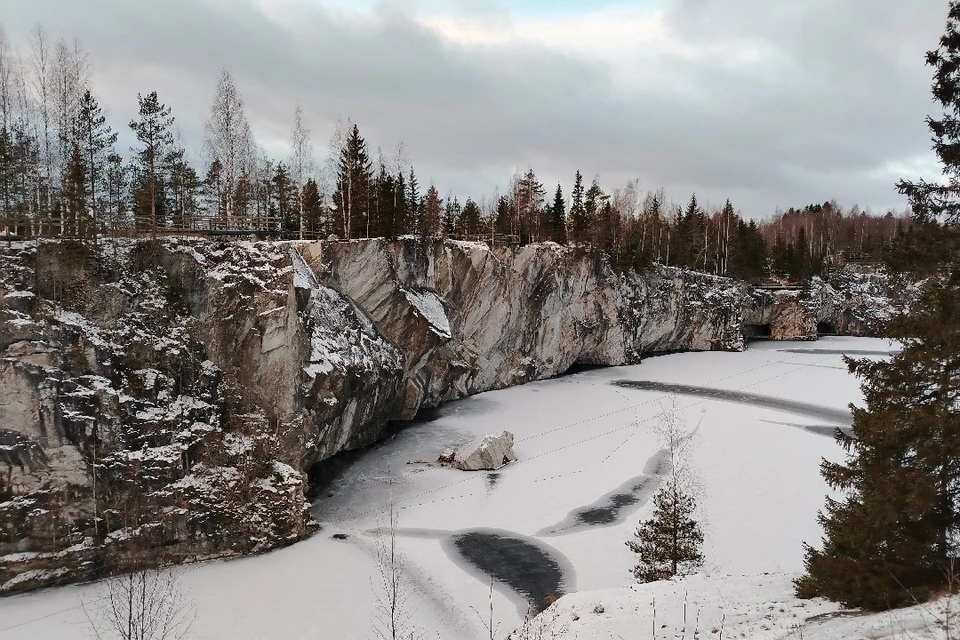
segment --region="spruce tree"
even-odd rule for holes
[[[693,572],[700,568],[703,562],[702,548],[704,537],[701,529],[694,517],[696,502],[693,496],[682,488],[681,483],[671,479],[653,498],[654,510],[651,518],[640,524],[633,538],[625,543],[639,557],[632,573],[639,582],[649,582],[666,579]]]
[[[571,206],[569,214],[570,218],[570,241],[576,243],[583,242],[587,239],[589,224],[585,203],[585,193],[582,175],[578,169],[575,176],[575,181],[573,189],[571,193]]]
[[[854,410],[853,435],[836,434],[848,454],[844,464],[822,463],[822,473],[830,485],[845,492],[842,501],[828,500],[820,519],[825,531],[822,550],[807,547],[806,574],[796,583],[799,596],[825,596],[851,606],[880,609],[926,601],[928,595],[957,587],[953,578],[960,524],[960,330],[960,275],[957,244],[960,204],[960,86],[956,73],[960,67],[960,0],[953,0],[939,49],[928,54],[927,63],[936,69],[932,92],[945,111],[942,120],[927,119],[947,181],[931,183],[901,181],[897,188],[910,198],[914,216],[913,262],[901,266],[929,276],[913,313],[895,319],[887,328],[887,336],[901,341],[902,350],[888,361],[850,361],[850,369],[862,378],[866,407]]]
[[[338,206],[340,215],[338,232],[346,239],[369,236],[371,190],[373,179],[372,164],[367,151],[365,139],[360,135],[358,126],[354,125],[340,152],[339,172],[337,180],[337,191],[333,200]]]
[[[67,237],[82,237],[88,234],[89,228],[89,222],[85,213],[87,193],[87,184],[86,180],[87,170],[83,153],[79,145],[74,143],[64,171],[63,187],[62,192],[61,217],[63,225],[62,234]]]
[[[411,166],[406,188],[405,207],[405,213],[403,229],[403,233],[410,234],[414,234],[419,231],[420,213],[422,209],[422,200],[419,189],[419,183],[413,168]]]
[[[481,212],[479,207],[473,199],[468,198],[465,204],[461,215],[458,221],[461,233],[469,238],[481,234],[482,230]]]
[[[584,199],[585,221],[586,227],[590,232],[586,234],[592,245],[597,245],[602,243],[601,235],[603,230],[601,211],[604,205],[609,199],[609,195],[604,193],[599,183],[599,179],[595,177],[585,194]]]
[[[566,208],[564,197],[561,185],[558,183],[553,202],[549,210],[550,233],[549,239],[562,244],[566,242],[566,230],[565,226]]]
[[[308,178],[300,194],[301,207],[303,212],[304,222],[307,231],[313,234],[314,238],[324,238],[327,230],[322,208],[322,201],[317,182],[312,178]]]

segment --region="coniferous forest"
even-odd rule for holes
[[[176,109],[154,91],[136,95],[139,115],[129,123],[110,122],[91,82],[91,64],[79,41],[53,40],[40,25],[32,32],[27,51],[15,51],[0,29],[0,231],[7,236],[81,238],[109,235],[188,233],[227,236],[257,235],[292,239],[394,237],[402,235],[441,236],[515,244],[550,241],[587,247],[608,253],[616,269],[642,268],[653,262],[757,281],[773,275],[802,281],[846,260],[882,260],[895,239],[910,227],[908,215],[892,211],[879,216],[831,201],[772,212],[742,212],[729,200],[719,206],[700,203],[694,193],[678,205],[661,190],[641,191],[639,179],[618,187],[603,185],[600,177],[577,172],[568,184],[544,185],[532,167],[511,177],[504,193],[467,195],[443,192],[438,185],[423,183],[402,148],[391,154],[375,152],[355,122],[340,120],[320,163],[315,160],[313,139],[300,106],[291,107],[290,154],[285,158],[270,158],[255,139],[239,87],[226,69],[216,80],[203,140],[182,141],[178,134]],[[118,147],[118,131],[127,127],[137,141],[131,149]],[[189,157],[204,158],[192,165]]]

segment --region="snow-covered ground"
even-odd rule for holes
[[[680,637],[684,593],[688,602],[687,637],[693,637],[693,620],[699,610],[701,638],[721,626],[730,637],[783,638],[796,633],[807,618],[836,611],[835,604],[794,600],[789,582],[802,568],[802,541],[819,541],[816,514],[829,490],[817,474],[820,459],[841,457],[828,431],[844,421],[846,404],[861,400],[858,382],[846,372],[840,351],[880,356],[893,348],[886,340],[829,337],[814,343],[754,343],[746,353],[687,353],[651,358],[636,366],[596,370],[477,396],[440,409],[435,420],[414,425],[360,456],[330,484],[314,511],[324,530],[307,541],[262,556],[186,567],[182,579],[197,607],[197,638],[369,638],[378,592],[377,544],[392,502],[398,518],[397,543],[404,557],[412,622],[429,637],[456,638],[489,637],[477,610],[489,617],[489,578],[464,559],[457,542],[474,540],[467,532],[491,533],[548,556],[562,584],[542,583],[550,599],[571,592],[541,618],[557,617],[552,627],[562,638],[652,638],[651,602],[656,599],[658,637]],[[693,460],[703,491],[701,515],[706,528],[705,573],[688,580],[630,588],[632,555],[624,544],[650,507],[646,502],[658,482],[658,441],[653,427],[661,410],[674,404],[695,434]],[[0,599],[0,637],[14,639],[88,638],[81,600],[96,597],[99,585],[84,585]],[[495,473],[466,473],[421,463],[435,460],[441,449],[502,428],[515,433],[518,461]],[[822,617],[802,637],[856,637],[862,628],[881,638],[901,614],[868,617]],[[529,603],[506,584],[497,582],[492,597],[499,638],[520,624]],[[640,390],[615,381],[646,381],[720,390],[707,396]],[[507,566],[497,549],[479,552],[505,573],[530,573]],[[796,403],[763,406],[763,395]],[[747,392],[726,398],[722,391]]]

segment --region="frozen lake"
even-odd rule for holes
[[[377,580],[376,547],[393,507],[398,517],[397,544],[405,559],[413,622],[430,637],[470,638],[487,636],[475,609],[487,616],[490,575],[494,577],[493,609],[502,634],[517,625],[529,607],[569,592],[617,587],[631,583],[632,555],[624,544],[648,509],[665,465],[653,425],[664,407],[675,406],[694,435],[693,461],[701,488],[707,572],[717,574],[795,573],[802,568],[802,541],[819,541],[816,514],[828,490],[817,472],[822,457],[837,459],[841,454],[830,436],[835,428],[849,426],[848,403],[861,401],[858,383],[846,370],[841,354],[881,357],[894,349],[886,340],[826,337],[817,343],[753,343],[746,353],[689,353],[650,358],[636,366],[594,370],[478,396],[443,407],[432,416],[359,455],[332,476],[312,508],[324,529],[310,540],[263,556],[186,567],[183,578],[198,608],[198,638],[368,638],[375,605]],[[96,592],[89,584],[0,599],[0,638],[88,638],[78,597]],[[518,461],[496,472],[465,473],[431,464],[442,449],[503,428],[515,433]]]

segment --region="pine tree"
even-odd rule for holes
[[[850,369],[863,379],[865,406],[854,410],[853,435],[836,434],[848,454],[845,463],[822,463],[822,474],[830,485],[845,492],[842,501],[829,500],[820,517],[825,533],[820,550],[807,546],[805,575],[797,582],[798,595],[824,596],[851,606],[881,609],[925,601],[929,595],[958,586],[952,579],[960,530],[960,380],[960,276],[957,242],[960,213],[960,89],[956,72],[960,65],[960,0],[953,0],[939,50],[928,53],[927,62],[936,69],[932,92],[946,112],[941,120],[928,119],[937,153],[949,180],[935,183],[901,181],[897,188],[910,197],[916,229],[914,270],[930,274],[913,313],[895,319],[887,328],[887,336],[901,341],[902,350],[888,361],[850,361]]]
[[[139,119],[131,121],[129,125],[143,147],[134,150],[139,163],[140,185],[144,190],[136,202],[140,207],[138,213],[149,213],[151,230],[155,235],[158,224],[158,206],[162,211],[163,191],[163,182],[162,177],[163,161],[173,142],[172,127],[174,119],[171,115],[171,109],[160,102],[155,91],[145,97],[138,94],[139,112]]]
[[[168,192],[171,196],[167,208],[175,217],[175,224],[186,227],[190,226],[191,220],[198,207],[199,193],[203,184],[196,172],[186,161],[184,149],[175,149],[168,154],[165,163],[168,168],[169,180]]]
[[[126,197],[128,186],[128,180],[129,168],[124,165],[123,158],[117,152],[111,152],[106,159],[105,176],[107,192],[108,215],[110,228],[117,231],[126,222],[123,218],[126,212]]]
[[[666,579],[696,571],[703,563],[702,548],[704,537],[698,522],[693,518],[696,508],[696,502],[693,496],[683,490],[677,482],[670,481],[653,497],[654,511],[650,519],[642,523],[636,531],[634,538],[626,543],[630,550],[639,555],[637,564],[632,570],[635,578],[640,582],[649,582]]]
[[[106,153],[117,141],[118,134],[109,127],[98,103],[90,91],[86,90],[82,95],[75,124],[75,135],[85,157],[90,214],[94,238],[96,238],[98,222],[98,211],[97,188],[101,182],[105,171]]]

